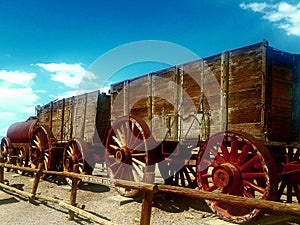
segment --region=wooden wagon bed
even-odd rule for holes
[[[259,140],[275,142],[295,142],[299,140],[299,106],[300,96],[299,92],[300,62],[300,55],[292,54],[278,50],[269,46],[267,42],[263,42],[212,56],[196,61],[180,65],[111,85],[112,97],[111,101],[112,111],[112,121],[123,115],[135,115],[145,120],[157,141],[178,141],[189,138],[199,138],[203,141],[209,136],[219,131],[226,130],[240,130],[250,134]]]
[[[50,129],[54,137],[57,141],[66,142],[73,138],[80,138],[92,145],[96,145],[103,140],[107,131],[110,111],[109,103],[109,96],[105,94],[101,94],[97,90],[92,92],[80,95],[53,101],[37,109],[38,125],[48,126]]]

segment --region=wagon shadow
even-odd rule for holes
[[[200,199],[195,199],[188,197],[183,197],[185,196],[166,194],[159,193],[154,195],[153,203],[153,207],[159,208],[160,209],[166,212],[177,213],[178,213],[189,210],[191,208],[197,211],[209,212],[210,213],[211,212],[209,208],[207,206],[204,200]],[[135,201],[142,202],[142,196],[140,196],[134,199],[137,200]]]
[[[97,184],[88,183],[84,183],[80,185],[79,188],[81,190],[87,191],[95,193],[109,192],[111,189],[108,187],[103,185]]]
[[[18,203],[20,201],[18,200],[17,199],[13,197],[8,197],[10,198],[0,199],[0,205],[10,204],[14,203]]]
[[[67,183],[64,177],[60,176],[52,175],[49,176],[44,179],[44,180],[48,181],[52,183],[54,183],[58,185],[67,185]]]
[[[86,191],[96,193],[109,192],[110,190],[110,188],[106,186],[98,184],[88,183],[82,183],[78,185],[78,189],[84,191]],[[58,185],[67,185],[71,187],[66,181],[64,177],[54,176],[50,176],[52,177],[48,177],[47,180]]]
[[[54,210],[63,214],[67,217],[66,218],[68,217],[68,212],[67,210],[62,208],[58,208],[58,207],[52,204],[48,204],[50,203],[46,201],[40,201],[40,203],[44,205],[44,206],[49,208],[50,209]],[[93,224],[93,222],[89,219],[81,216],[75,213],[74,218],[74,222],[79,225],[88,224]],[[109,220],[106,218],[101,216],[94,213],[93,214],[107,220]]]

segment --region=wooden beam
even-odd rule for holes
[[[38,172],[36,173],[32,188],[31,194],[35,195],[37,190],[40,178],[43,173],[42,166],[43,168],[43,163],[41,163],[43,162],[39,163],[38,168]]]
[[[33,194],[23,191],[20,190],[14,187],[12,187],[8,185],[0,183],[0,187],[4,189],[6,189],[12,192],[16,193],[29,199],[31,199],[35,196]]]
[[[64,202],[60,202],[59,205],[60,206],[66,209],[71,210],[76,213],[100,224],[105,225],[117,225],[114,223],[109,221],[96,216],[88,212],[78,208],[74,206],[72,206]]]
[[[0,183],[4,183],[4,167],[0,166]],[[0,160],[1,165],[3,163],[3,159],[1,155]]]
[[[247,198],[243,197],[217,193],[208,192],[200,190],[183,188],[181,187],[177,187],[165,185],[158,185],[157,187],[159,192],[163,192],[173,194],[177,194],[187,196],[193,198],[199,198],[209,200],[222,202],[241,206],[261,209],[266,210],[298,216],[300,216],[300,204],[284,203],[266,200],[257,199],[253,198]]]
[[[38,169],[26,167],[13,165],[11,164],[4,163],[0,163],[0,167],[8,168],[16,170],[21,170],[27,172],[32,172],[32,173],[40,171]]]

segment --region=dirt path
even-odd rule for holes
[[[76,224],[85,225],[94,223],[80,216],[75,216],[75,221],[68,221],[68,211],[54,204],[38,201],[34,204],[29,203],[25,198],[10,193],[6,191],[0,191],[0,224],[27,225],[51,224],[72,225]],[[81,186],[77,193],[77,202],[86,206],[85,210],[120,225],[126,224],[127,225],[134,224],[138,225],[141,211],[141,198],[134,199],[121,197],[115,190],[104,186],[89,184]],[[152,210],[151,224],[156,225],[192,225],[196,224],[211,225],[228,225],[233,224],[222,220],[210,212],[203,200],[197,200],[173,195],[157,194],[155,197]],[[66,201],[69,201],[70,187],[62,180],[52,178],[46,181],[39,182],[38,193]],[[250,224],[271,224],[300,225],[300,218],[296,218],[288,215],[267,215],[260,219]],[[30,192],[32,185],[33,177],[29,176],[21,176],[13,172],[6,172],[5,177],[11,185],[22,187],[26,191]]]

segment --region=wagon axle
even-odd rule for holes
[[[132,159],[131,156],[131,150],[127,147],[126,146],[121,148],[117,150],[116,150],[115,154],[114,158],[115,157],[117,163],[121,163],[121,162],[125,163],[130,164]]]
[[[235,188],[241,184],[241,174],[238,168],[234,165],[230,163],[225,163],[215,168],[214,169],[212,173],[212,178],[214,183],[216,187],[221,188],[228,188],[230,189],[231,187]]]
[[[72,156],[74,157],[69,158],[65,160],[65,166],[66,168],[70,168],[73,172],[80,172],[79,167],[79,166],[78,162],[75,161],[77,161],[76,157]]]

